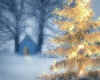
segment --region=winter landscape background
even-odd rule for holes
[[[49,57],[45,55],[44,56],[44,52],[48,50],[53,49],[57,46],[53,44],[48,40],[55,36],[63,34],[64,33],[57,28],[57,25],[54,24],[53,21],[56,17],[52,14],[52,12],[56,7],[61,8],[62,4],[63,4],[64,0],[0,0],[0,40],[0,80],[39,80],[36,78],[44,72],[49,72],[49,68],[55,59],[59,60],[60,58],[53,57]],[[20,47],[21,46],[27,46],[27,44],[29,44],[26,38],[27,35],[31,41],[32,40],[33,45],[28,45],[28,48],[31,50],[30,48],[33,48],[34,51],[30,51],[32,55],[33,56],[26,56],[20,55],[18,54],[23,54],[22,51],[23,51],[23,47]],[[96,14],[95,18],[99,16],[100,16],[100,12],[99,7],[100,0],[92,0],[92,6]],[[19,45],[20,49],[20,53],[15,53],[15,46],[16,38],[13,36],[15,36],[18,35],[17,37],[19,37]],[[16,6],[11,4],[16,4]],[[27,43],[26,45],[23,43]],[[14,34],[12,33],[13,31],[14,33]],[[17,17],[20,16],[19,18]],[[11,28],[8,27],[10,26]],[[16,27],[17,25],[17,29]],[[3,33],[2,31],[3,29]],[[18,12],[20,13],[17,13]],[[9,26],[6,26],[7,25]],[[19,33],[21,34],[18,34]],[[35,49],[36,48],[38,49]]]

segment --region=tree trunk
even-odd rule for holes
[[[16,16],[16,26],[15,30],[16,28],[15,40],[15,53],[18,53],[19,51],[19,39],[20,33],[19,28],[20,24],[19,26],[20,16],[18,16],[20,15]]]
[[[45,20],[45,10],[42,8],[40,11],[40,20],[39,25],[40,29],[39,36],[39,40],[38,43],[39,41],[38,47],[39,45],[39,51],[41,52],[43,41],[43,33]]]
[[[16,34],[15,39],[15,52],[18,53],[19,51],[19,36],[20,35]]]

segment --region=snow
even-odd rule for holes
[[[1,57],[0,55],[0,80],[38,80],[38,78],[41,74],[50,72],[49,67],[50,69],[50,66],[56,58],[49,58],[46,56],[37,55],[31,56],[6,56],[2,55]]]
[[[31,16],[31,17],[26,18],[23,23],[23,24],[25,27],[25,34],[31,37],[31,38],[37,45],[38,41],[37,43],[38,39],[39,32],[38,19],[37,21],[36,17],[32,16],[34,17]],[[35,38],[34,39],[34,37],[35,37]]]

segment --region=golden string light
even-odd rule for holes
[[[53,22],[58,25],[59,29],[63,30],[69,33],[62,36],[58,36],[50,41],[57,44],[62,43],[64,43],[63,44],[68,42],[71,46],[70,48],[58,48],[54,50],[53,50],[49,53],[55,54],[55,53],[61,56],[62,55],[68,58],[65,59],[65,60],[59,63],[59,62],[54,61],[54,65],[52,65],[53,71],[56,72],[60,72],[58,71],[62,68],[64,68],[66,72],[65,73],[67,73],[66,69],[68,69],[70,74],[70,72],[74,72],[74,68],[77,67],[78,67],[78,71],[77,69],[76,74],[77,74],[79,78],[79,76],[87,75],[90,73],[86,70],[87,66],[91,65],[92,67],[96,67],[94,66],[99,65],[100,67],[100,56],[98,60],[97,57],[98,57],[97,55],[95,59],[90,58],[95,54],[100,54],[100,45],[96,45],[96,42],[100,42],[100,32],[95,32],[89,33],[88,31],[92,28],[96,29],[96,28],[100,27],[100,17],[96,20],[93,19],[94,15],[93,9],[92,9],[90,4],[91,2],[91,0],[68,0],[68,5],[65,5],[63,9],[58,9],[54,11],[53,10],[53,14],[55,14],[59,16],[64,17],[72,20],[62,21],[57,20]],[[69,6],[73,1],[76,5],[73,7],[69,7]],[[66,74],[64,75],[68,76]],[[56,77],[58,77],[57,75]]]

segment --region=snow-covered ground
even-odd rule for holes
[[[21,56],[6,56],[2,55],[1,57],[0,55],[0,80],[38,80],[38,79],[37,77],[42,74],[45,73],[49,72],[50,65],[52,64],[55,59],[59,59],[57,58],[49,58],[45,56],[36,55],[34,56],[25,56],[27,57]]]

